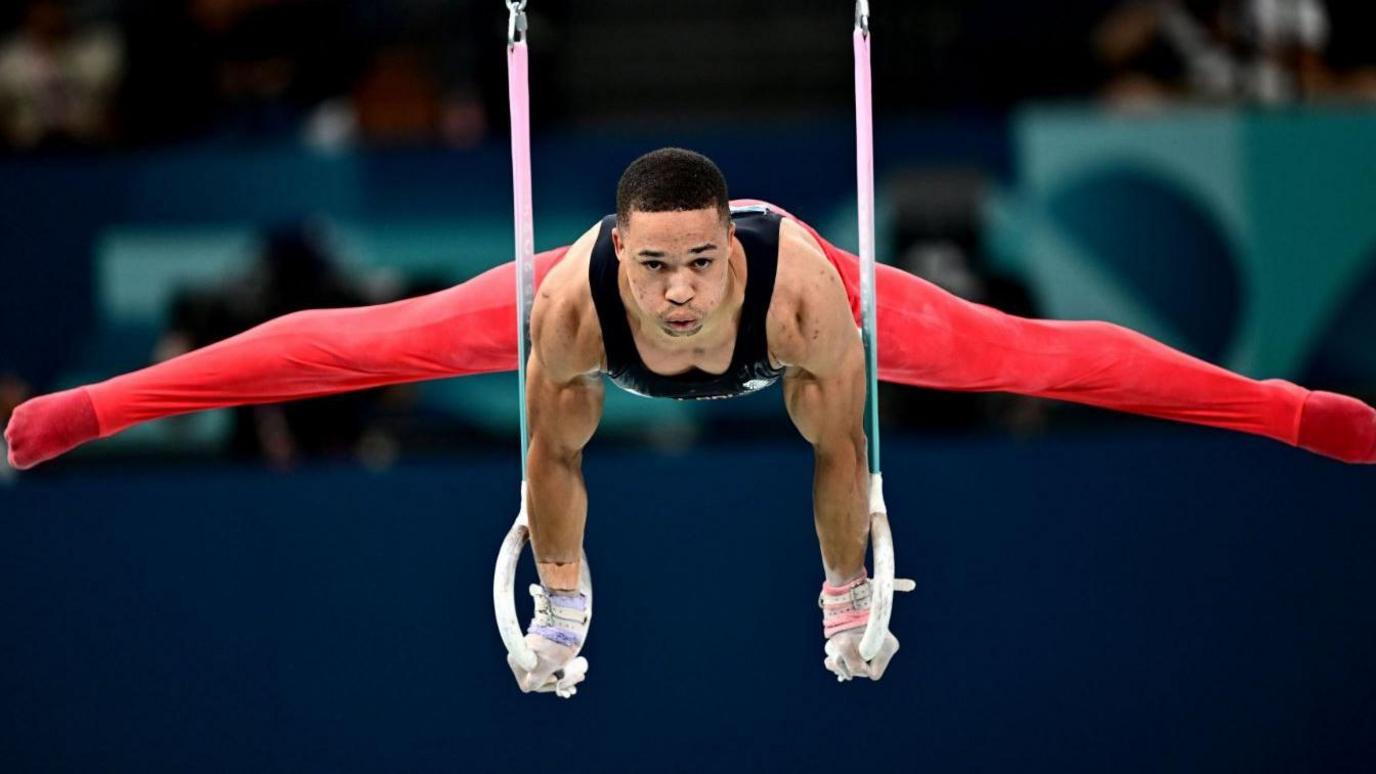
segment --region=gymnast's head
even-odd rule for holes
[[[654,317],[661,330],[672,337],[696,335],[727,298],[728,268],[734,235],[725,180],[717,165],[701,154],[676,148],[665,148],[643,155],[627,166],[617,188],[617,223],[612,235],[617,258],[621,262],[632,295],[641,312]]]

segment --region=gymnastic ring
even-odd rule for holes
[[[878,654],[889,631],[894,591],[908,592],[915,588],[915,583],[908,579],[896,579],[892,536],[882,493],[882,475],[872,473],[870,491],[870,538],[874,567],[874,572],[871,582],[870,616],[859,646],[859,654],[862,660],[869,662]]]
[[[508,652],[520,667],[529,672],[537,666],[538,658],[525,642],[525,634],[516,611],[514,586],[517,566],[529,537],[526,485],[523,481],[520,511],[502,543],[497,560],[493,578],[493,602],[499,633]],[[589,565],[585,551],[581,557],[579,589],[586,599],[587,621],[591,621],[593,596]]]

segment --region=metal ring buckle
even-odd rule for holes
[[[528,0],[506,0],[506,6],[509,10],[508,31],[508,45],[513,45],[525,39],[528,27],[525,11]]]

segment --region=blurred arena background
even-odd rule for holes
[[[600,594],[586,687],[568,704],[517,693],[491,620],[486,580],[518,495],[515,377],[504,375],[430,383],[311,402],[181,417],[140,426],[21,477],[0,468],[0,768],[6,771],[749,770],[833,771],[874,759],[884,770],[1369,771],[1376,765],[1375,475],[1263,441],[1010,396],[880,390],[899,571],[920,583],[897,607],[893,628],[905,646],[881,684],[835,686],[821,667],[807,449],[788,425],[778,392],[697,405],[613,395],[588,459],[590,555]],[[25,397],[130,371],[296,309],[381,302],[449,286],[511,257],[503,3],[482,0],[10,0],[0,15],[0,421]],[[1376,9],[1365,0],[919,0],[873,0],[880,255],[961,295],[1021,315],[1116,321],[1236,371],[1376,399]],[[735,195],[777,201],[847,248],[856,245],[849,3],[814,0],[530,2],[537,250],[568,243],[612,207],[615,181],[628,161],[661,144],[693,147],[719,162]],[[709,577],[741,590],[729,626],[707,607],[665,603]]]

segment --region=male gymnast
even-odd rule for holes
[[[620,388],[651,397],[687,399],[727,398],[757,391],[782,378],[786,410],[815,453],[814,516],[826,577],[819,597],[825,634],[841,655],[823,663],[840,678],[880,678],[899,643],[890,635],[873,661],[862,661],[857,648],[868,617],[869,588],[864,562],[868,539],[866,438],[862,425],[867,379],[860,335],[859,261],[777,206],[755,201],[729,202],[724,177],[710,159],[689,151],[667,147],[630,163],[617,186],[617,208],[570,246],[538,254],[526,399],[530,423],[528,513],[541,587],[527,641],[540,660],[532,672],[511,664],[522,691],[560,680],[587,632],[586,600],[579,593],[580,554],[588,506],[580,458],[601,417],[604,373]],[[1108,323],[1031,320],[963,301],[914,276],[880,264],[876,280],[879,378],[893,382],[953,390],[1004,391],[1059,399],[1263,435],[1347,462],[1376,463],[1376,410],[1355,399],[1278,380],[1256,381],[1190,357],[1137,333]],[[106,437],[139,422],[190,411],[312,397],[395,383],[516,368],[514,268],[508,263],[440,293],[379,306],[305,311],[281,317],[237,336],[133,373],[31,400],[15,409],[5,434],[13,467],[27,469],[91,439]]]

